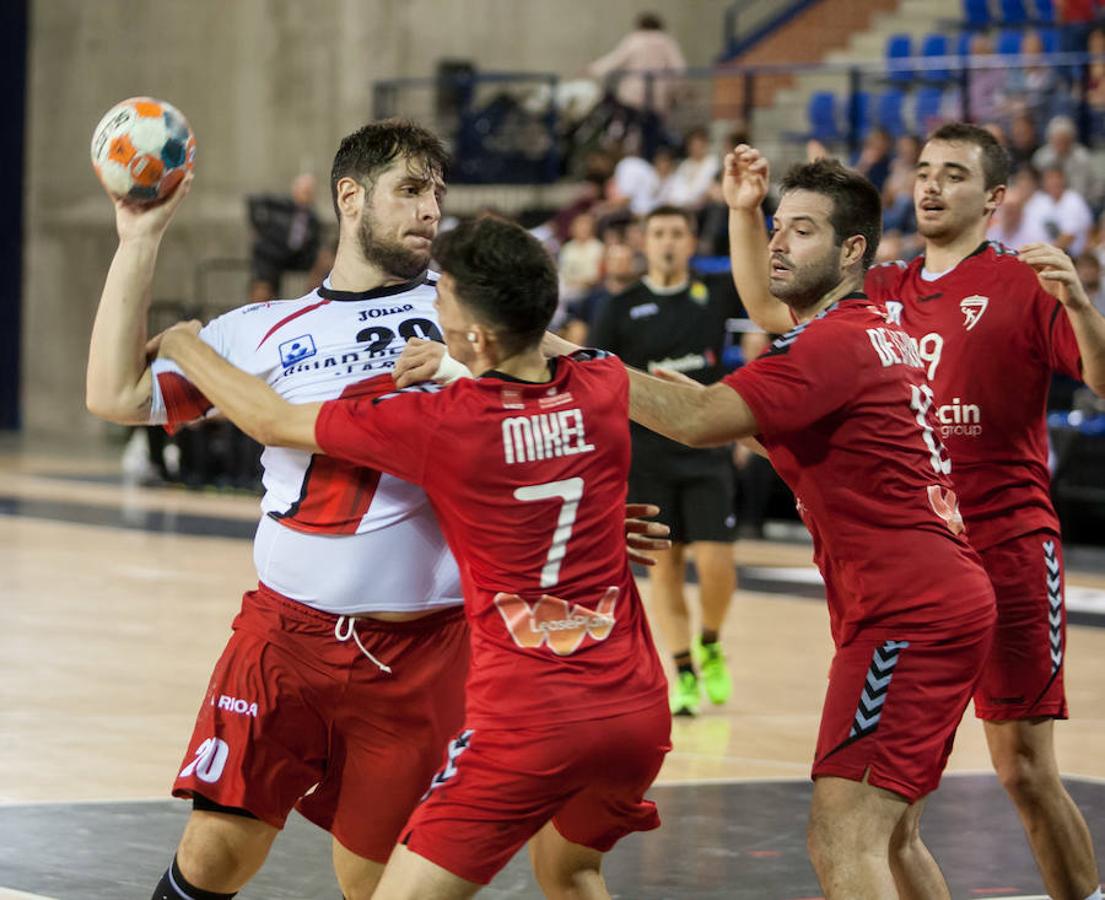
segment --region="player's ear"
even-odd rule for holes
[[[347,175],[337,181],[337,203],[341,218],[356,218],[363,206],[366,190],[359,180]]]
[[[866,238],[861,235],[852,235],[843,241],[841,247],[841,264],[842,268],[847,269],[852,267],[861,262],[866,251]]]
[[[1007,189],[1006,185],[1002,184],[988,190],[985,206],[987,212],[992,214],[1004,201]]]

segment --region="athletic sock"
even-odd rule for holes
[[[674,654],[674,661],[679,674],[687,673],[695,674],[690,650],[686,650],[681,652]]]
[[[708,629],[704,628],[701,633],[701,643],[704,645],[714,644],[718,643],[719,638],[719,634],[717,630]]]
[[[181,873],[175,855],[172,864],[162,877],[153,894],[151,900],[229,900],[237,895],[235,893],[220,893],[204,890],[191,885]]]

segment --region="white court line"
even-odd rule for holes
[[[0,900],[54,900],[54,898],[50,898],[45,895],[33,894],[0,887]]]
[[[712,777],[708,778],[672,779],[661,778],[654,782],[654,786],[670,787],[675,786],[700,786],[740,784],[758,784],[792,782],[807,782],[811,781],[808,775],[800,776],[791,776],[782,775],[770,777]],[[943,779],[984,776],[996,777],[993,770],[981,769],[979,770],[962,770],[943,773]],[[1105,785],[1105,778],[1099,777],[1064,773],[1062,777],[1064,781],[1084,782],[1094,784]],[[1044,894],[1040,898],[1028,897],[1009,897],[1004,900],[1050,900]]]
[[[67,800],[62,799],[44,800],[22,800],[6,799],[0,800],[0,809],[14,807],[72,806],[79,805],[138,803],[155,803],[178,799],[167,794],[157,797],[118,798],[120,797],[90,798]],[[3,900],[2,894],[0,900]]]

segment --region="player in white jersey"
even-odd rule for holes
[[[192,798],[194,808],[176,855],[153,898],[208,900],[233,896],[260,867],[292,807],[333,834],[334,869],[347,900],[370,897],[398,834],[441,762],[448,742],[461,728],[468,646],[457,570],[422,491],[387,475],[320,456],[268,447],[263,457],[265,494],[254,549],[259,586],[246,594],[231,638],[217,664],[173,793]],[[427,271],[430,245],[439,221],[445,153],[437,137],[411,123],[383,122],[368,125],[343,140],[333,163],[331,184],[340,240],[333,271],[324,286],[302,298],[250,305],[221,316],[203,329],[204,340],[235,364],[261,376],[292,402],[321,401],[358,390],[352,385],[392,369],[408,338],[441,339],[433,309],[435,275]],[[172,216],[190,187],[190,179],[161,207],[138,209],[115,203],[120,243],[107,278],[91,339],[87,407],[102,418],[128,424],[161,423],[172,429],[210,411],[210,403],[169,363],[146,364],[147,312],[158,247]],[[629,520],[631,553],[664,546],[654,526]]]
[[[442,750],[463,722],[463,687],[468,655],[457,570],[421,490],[376,472],[333,462],[329,458],[269,448],[265,453],[265,494],[254,552],[261,584],[246,595],[231,638],[214,671],[174,792],[193,799],[193,810],[175,857],[153,897],[231,897],[258,870],[292,806],[332,833],[337,878],[348,900],[370,896],[398,833],[441,761]],[[251,305],[219,317],[204,329],[204,338],[230,360],[266,378],[284,396],[298,402],[336,397],[351,384],[390,369],[408,337],[439,338],[433,314],[434,277],[427,273],[430,246],[439,221],[446,153],[437,137],[409,123],[372,123],[344,139],[333,162],[331,188],[340,231],[336,262],[326,286],[301,299]],[[105,419],[128,424],[165,423],[171,428],[205,413],[210,405],[172,368],[147,367],[144,349],[151,282],[160,241],[189,184],[162,205],[141,209],[115,203],[120,242],[109,272],[92,334],[87,385],[87,408]]]

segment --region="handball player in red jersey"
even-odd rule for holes
[[[907,336],[862,294],[864,273],[875,254],[881,228],[880,196],[868,180],[827,160],[795,169],[785,180],[771,245],[773,280],[798,322],[760,357],[712,387],[693,386],[630,371],[633,420],[685,443],[701,447],[756,435],[777,470],[793,490],[814,542],[816,561],[824,577],[835,647],[812,774],[815,780],[809,832],[810,855],[827,898],[949,897],[942,874],[919,837],[919,821],[926,796],[937,787],[957,729],[991,645],[995,616],[993,591],[977,556],[964,539],[947,454],[933,427],[932,396],[921,359]]]
[[[925,254],[909,263],[890,263],[871,269],[865,283],[869,296],[886,307],[889,320],[911,335],[932,389],[937,430],[950,452],[969,541],[980,555],[996,592],[998,615],[994,649],[985,666],[974,699],[976,715],[982,719],[995,771],[1016,806],[1049,895],[1060,900],[1101,900],[1101,891],[1091,837],[1084,818],[1060,780],[1054,745],[1054,721],[1069,716],[1063,682],[1066,626],[1059,522],[1051,502],[1046,420],[1047,396],[1053,372],[1080,379],[1100,395],[1105,395],[1105,321],[1086,295],[1070,258],[1057,248],[1037,243],[1013,250],[985,239],[990,220],[1003,198],[1010,167],[1004,150],[985,129],[954,122],[932,133],[917,164],[914,197],[918,228],[925,240]],[[767,164],[756,151],[740,148],[727,162],[726,182],[748,192],[741,202],[730,202],[735,271],[750,315],[767,330],[789,327],[790,312],[754,267],[755,246],[765,243],[757,203],[767,188]]]
[[[245,594],[231,635],[211,679],[172,791],[194,805],[176,854],[153,894],[154,900],[229,899],[259,870],[292,807],[333,835],[333,866],[346,899],[370,898],[401,830],[438,766],[443,749],[464,722],[464,685],[470,653],[459,572],[422,489],[375,469],[287,448],[266,447],[263,457],[265,495],[253,549],[259,584]],[[368,124],[343,139],[332,163],[331,192],[340,232],[335,266],[323,285],[302,297],[247,305],[211,320],[199,334],[204,342],[236,365],[265,378],[292,403],[336,399],[348,386],[393,369],[411,335],[441,340],[434,304],[437,275],[427,269],[439,220],[447,155],[438,137],[411,122],[387,120]],[[123,424],[163,424],[172,429],[211,411],[212,403],[178,368],[162,358],[149,363],[144,350],[152,281],[160,244],[190,185],[190,178],[164,204],[141,208],[115,201],[119,244],[104,286],[90,345],[86,403],[95,414]],[[651,548],[647,537],[630,535],[638,550]],[[628,531],[647,527],[631,520]]]
[[[375,468],[424,487],[460,567],[472,650],[465,725],[448,747],[441,769],[403,830],[374,897],[422,899],[472,896],[529,840],[536,876],[547,896],[608,897],[600,871],[602,856],[624,835],[660,825],[655,806],[643,798],[671,745],[666,683],[629,565],[621,520],[630,458],[628,419],[629,387],[624,366],[609,354],[585,351],[546,361],[540,343],[557,303],[556,267],[540,244],[517,225],[486,217],[436,238],[433,251],[442,268],[436,309],[449,352],[481,377],[399,390],[389,374],[351,386],[335,401],[291,405],[261,380],[233,367],[183,325],[165,334],[160,350],[228,417],[265,445],[297,448]]]

